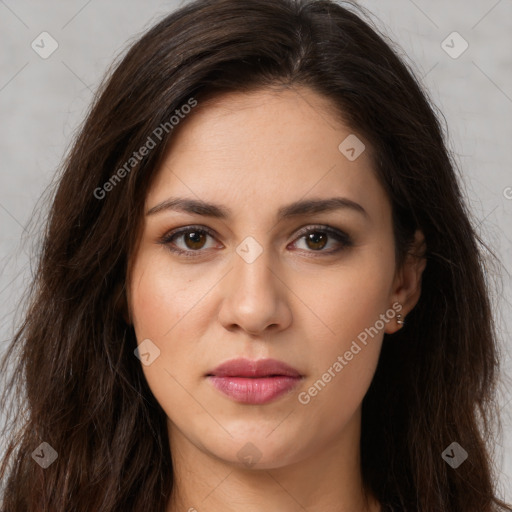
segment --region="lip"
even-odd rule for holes
[[[271,402],[296,387],[303,378],[299,371],[284,362],[274,359],[268,359],[252,360],[241,358],[224,362],[205,376],[215,388],[236,402],[259,405]]]

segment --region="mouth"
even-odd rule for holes
[[[299,371],[283,362],[273,359],[250,360],[246,359],[235,359],[223,363],[205,376],[216,389],[235,402],[256,405],[266,404],[293,390],[304,377]]]

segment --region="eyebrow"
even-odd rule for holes
[[[276,216],[278,221],[309,214],[328,212],[341,209],[355,211],[369,219],[369,215],[361,205],[347,198],[339,197],[331,197],[333,198],[319,199],[301,200],[279,208]],[[147,216],[170,210],[220,219],[227,219],[232,215],[232,211],[227,207],[219,204],[211,203],[200,200],[185,198],[175,198],[171,197],[149,209],[146,214]]]

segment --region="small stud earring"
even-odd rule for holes
[[[401,314],[397,314],[396,317],[397,317],[396,322],[397,320],[397,324],[399,324],[400,328],[403,327],[404,323],[404,319],[403,321],[402,316]]]

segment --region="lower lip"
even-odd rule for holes
[[[250,404],[264,404],[272,401],[296,387],[300,381],[301,377],[280,376],[255,378],[245,377],[227,377],[207,376],[214,387],[235,401]]]

